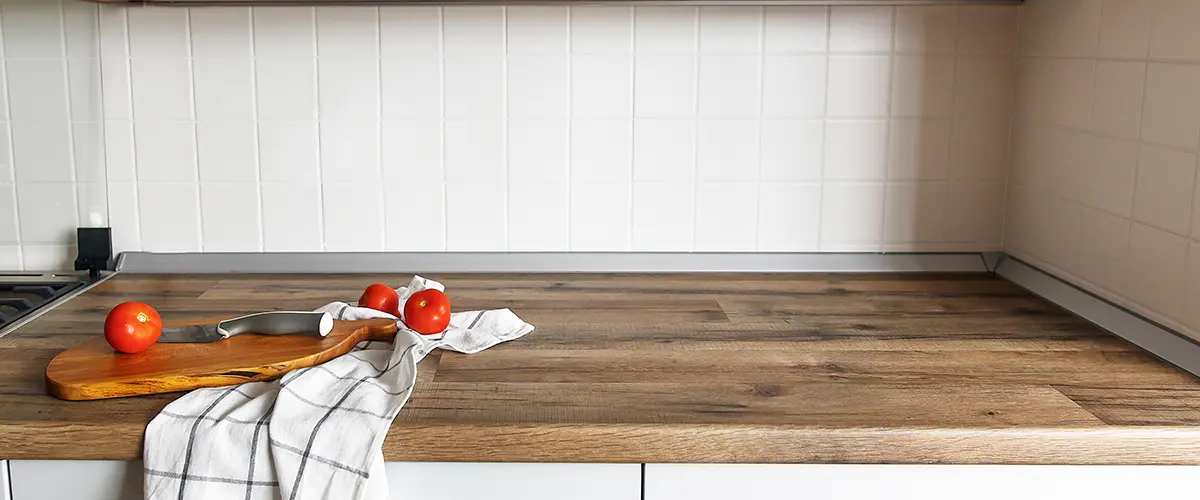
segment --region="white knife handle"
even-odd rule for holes
[[[300,312],[281,311],[257,313],[218,322],[216,332],[225,338],[244,333],[250,333],[274,335],[299,334],[306,334],[324,339],[331,331],[333,326],[333,316],[326,312]]]

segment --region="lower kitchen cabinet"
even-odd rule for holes
[[[1192,495],[1200,481],[1200,466],[1027,466],[973,465],[686,465],[649,464],[645,474],[645,500],[727,500],[737,498],[750,498],[758,500],[1004,500],[1023,499],[1070,500],[1128,500],[1132,498],[1168,498]]]
[[[492,463],[412,463],[397,462],[386,464],[391,496],[399,500],[639,500],[641,493],[641,472],[639,464],[514,464]],[[143,498],[142,462],[100,461],[19,461],[10,461],[12,500],[137,500]]]

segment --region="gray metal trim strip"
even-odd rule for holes
[[[630,273],[677,272],[988,272],[985,261],[979,253],[918,254],[818,253],[398,253],[166,253],[128,252],[121,255],[118,271],[138,273],[328,273],[479,272],[626,272]]]
[[[1046,299],[1153,354],[1158,357],[1195,375],[1200,377],[1200,342],[1141,317],[1134,313],[1089,293],[1050,274],[1011,257],[1007,257],[1000,265],[997,271],[998,275]]]

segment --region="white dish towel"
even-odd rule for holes
[[[529,333],[534,328],[507,309],[453,313],[449,328],[441,335],[423,336],[402,325],[393,343],[363,342],[352,352],[315,367],[293,371],[276,381],[249,383],[238,386],[195,390],[166,406],[147,427],[144,448],[145,498],[149,500],[220,499],[256,500],[345,499],[380,500],[389,498],[381,447],[391,423],[412,392],[416,377],[416,364],[435,348],[471,354]],[[331,312],[336,319],[354,320],[392,316],[336,301],[317,310]],[[408,286],[398,289],[402,305],[411,293],[429,288],[444,289],[440,283],[416,275]]]

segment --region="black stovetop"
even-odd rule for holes
[[[12,273],[10,274],[0,274],[0,331],[13,324],[37,310],[86,285],[92,281],[85,275],[61,274]]]

